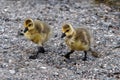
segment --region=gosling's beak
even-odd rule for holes
[[[67,35],[64,33],[63,32],[61,38],[65,37]]]
[[[24,30],[24,32],[25,34],[28,30],[27,26]]]

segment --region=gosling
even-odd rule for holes
[[[84,58],[81,60],[86,61],[87,59],[87,51],[89,51],[93,52],[90,47],[91,45],[92,38],[89,32],[86,28],[73,28],[71,24],[64,24],[62,27],[62,34],[61,38],[65,37],[65,41],[70,50],[70,52],[69,52],[65,55],[64,56],[65,58],[70,59],[70,54],[72,54],[75,50],[78,51],[84,51],[85,55],[84,53]],[[91,54],[94,56],[96,56],[96,53]]]
[[[46,24],[46,23],[39,20],[33,20],[30,18],[29,18],[24,21],[24,25],[25,29],[24,28],[24,33],[23,33],[25,37],[34,43],[38,45],[38,51],[33,55],[28,58],[31,59],[36,59],[37,58],[39,53],[44,53],[45,51],[44,47],[43,46],[46,41],[48,41],[51,31],[51,30],[48,24]]]

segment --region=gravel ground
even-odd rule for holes
[[[42,1],[36,0],[12,0],[0,0],[0,76],[1,80],[120,80],[120,48],[113,48],[120,45],[120,12],[113,8],[111,8],[103,4],[95,4],[90,0],[40,0]],[[88,54],[88,59],[86,62],[82,61],[83,53],[82,51],[77,52],[77,51],[73,54],[71,56],[71,61],[69,62],[64,61],[64,57],[60,55],[64,54],[69,51],[64,42],[64,39],[61,39],[61,25],[66,22],[71,23],[74,27],[78,27],[81,25],[85,25],[89,27],[93,33],[94,39],[94,44],[92,47],[102,56],[99,58],[95,58],[90,55],[92,54]],[[24,19],[29,18],[29,17],[33,19],[39,19],[48,23],[51,27],[53,31],[53,33],[50,39],[44,46],[46,51],[45,54],[39,54],[39,58],[34,60],[30,60],[29,57],[33,53],[37,50],[37,48],[36,50],[37,45],[28,40],[23,36],[18,36],[18,31],[22,28]]]

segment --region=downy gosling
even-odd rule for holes
[[[39,53],[44,53],[45,51],[43,46],[44,44],[49,38],[51,31],[51,30],[48,24],[46,24],[46,23],[39,20],[34,20],[30,18],[29,18],[24,21],[24,25],[25,29],[24,28],[24,33],[23,33],[26,38],[30,40],[36,44],[38,44],[39,48],[38,46],[38,51],[33,55],[28,58],[30,59],[36,59],[37,58]]]
[[[89,51],[93,52],[90,47],[91,47],[91,44],[92,38],[89,32],[86,28],[73,28],[71,24],[64,24],[62,27],[62,34],[61,38],[65,37],[65,42],[69,48],[70,49],[70,53],[69,51],[66,55],[64,55],[65,58],[70,59],[70,54],[72,54],[75,50],[78,51],[84,51],[85,54],[84,55],[83,61],[86,61],[87,57],[87,52]],[[92,53],[93,56],[97,57],[97,54],[96,53]]]

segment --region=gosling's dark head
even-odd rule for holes
[[[31,19],[26,19],[24,22],[24,28],[25,26],[24,33],[25,33],[29,30],[35,29],[34,28],[33,20]]]
[[[73,34],[74,30],[70,24],[64,24],[62,27],[62,34],[61,38],[66,37],[64,36],[69,36]]]

